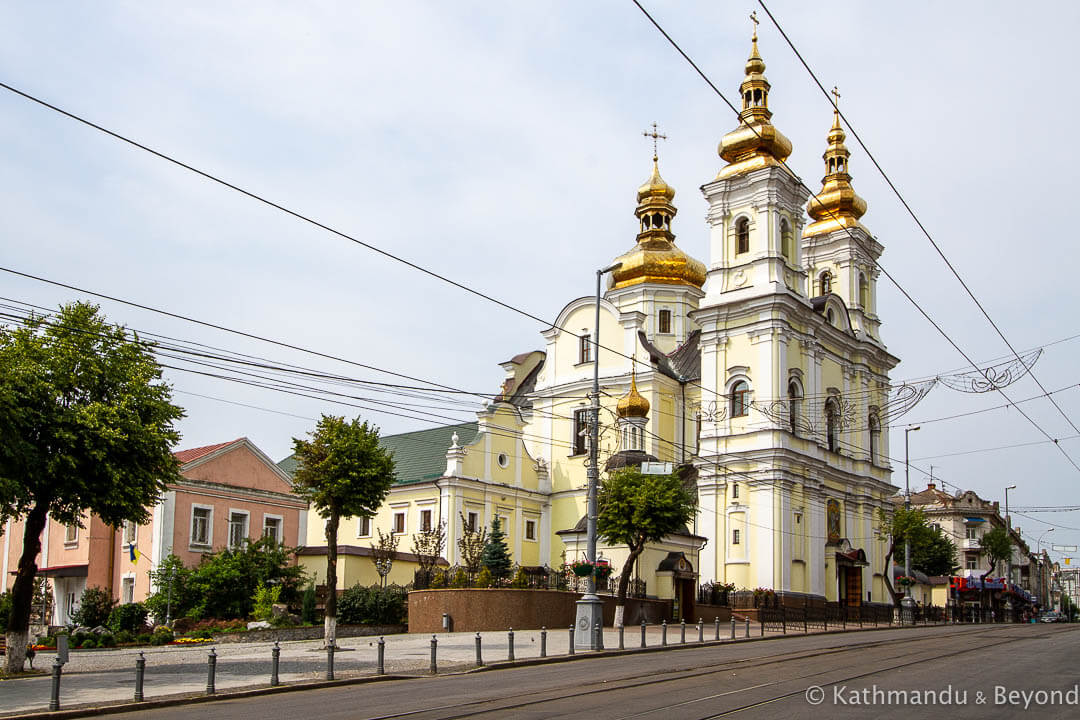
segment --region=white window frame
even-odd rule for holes
[[[64,546],[68,547],[77,546],[79,539],[79,528],[78,524],[65,525]],[[69,531],[72,531],[72,537],[69,537]]]
[[[391,535],[400,535],[407,534],[407,510],[401,509],[403,510],[395,510],[392,516]],[[398,524],[397,520],[401,516],[401,530],[397,529]]]
[[[526,517],[523,522],[523,539],[530,542],[538,542],[537,533],[538,519]],[[532,531],[532,537],[529,533],[530,527]]]
[[[657,334],[669,335],[674,334],[674,313],[671,308],[666,307],[658,308],[657,319]],[[662,319],[665,312],[667,315],[667,329],[663,330],[663,321]]]
[[[193,503],[191,507],[189,525],[190,534],[189,537],[189,548],[195,551],[212,548],[213,544],[213,534],[214,506],[210,505],[198,504]],[[196,540],[194,523],[196,509],[209,511],[206,520],[206,542],[199,542]]]
[[[135,573],[127,572],[122,575],[121,581],[120,604],[129,604],[134,602],[134,595],[136,580]],[[129,580],[131,591],[130,597],[125,598],[125,594],[126,590],[125,585]]]
[[[473,532],[477,532],[480,525],[480,513],[477,511],[466,511],[466,523]]]
[[[418,531],[423,532],[430,531],[434,526],[434,511],[430,508],[420,508],[419,510]],[[425,528],[425,513],[427,516],[427,522]]]
[[[284,533],[284,520],[283,516],[274,514],[264,513],[263,516],[263,524],[261,537],[266,537],[267,520],[275,520],[277,523],[277,531],[274,537],[276,543],[283,543]]]
[[[226,547],[233,549],[239,549],[243,544],[242,540],[250,538],[250,511],[235,509],[230,508],[228,517],[227,530]],[[232,545],[232,535],[233,515],[243,515],[245,519],[243,526],[243,537],[240,544],[236,546]]]
[[[357,538],[370,538],[372,535],[372,518],[367,516],[362,516],[357,519]],[[365,522],[367,526],[365,531]]]
[[[127,548],[133,545],[137,545],[138,539],[138,525],[132,521],[128,520],[123,523],[122,547]],[[129,541],[128,537],[129,529],[130,531],[131,538]]]

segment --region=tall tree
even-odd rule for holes
[[[996,527],[983,535],[980,539],[980,549],[987,557],[990,563],[988,570],[981,575],[982,594],[986,596],[986,589],[985,585],[987,577],[993,573],[999,563],[1004,563],[1010,558],[1012,550],[1012,542],[1006,529],[1002,527]]]
[[[597,533],[608,544],[626,544],[630,552],[620,572],[615,617],[615,626],[623,625],[626,599],[629,582],[634,565],[647,543],[660,541],[665,537],[681,530],[691,521],[696,510],[696,497],[685,486],[677,474],[663,475],[646,474],[635,468],[626,468],[610,474],[601,484],[598,495]]]
[[[512,561],[505,539],[505,534],[501,527],[500,517],[496,515],[493,519],[490,532],[481,557],[481,565],[488,569],[496,583],[500,582],[510,574]]]
[[[940,576],[951,575],[958,569],[956,544],[939,528],[928,526],[926,530],[912,545],[912,557],[911,562],[912,568],[930,576]],[[903,545],[897,548],[897,562],[904,562],[904,557]]]
[[[413,553],[417,556],[417,560],[420,570],[425,582],[430,585],[434,575],[434,569],[443,552],[446,540],[446,523],[441,521],[426,529],[414,534],[412,544]]]
[[[487,531],[483,526],[478,529],[469,524],[462,513],[458,513],[461,520],[462,534],[457,543],[462,561],[472,580],[480,570],[483,552],[487,542]]]
[[[888,539],[889,545],[884,559],[883,578],[895,604],[899,604],[904,593],[892,586],[893,564],[894,557],[902,558],[905,542],[909,542],[914,549],[924,542],[930,531],[925,514],[922,509],[899,506],[890,511],[879,509],[880,532]],[[917,555],[913,549],[913,559]]]
[[[391,532],[384,535],[381,529],[376,528],[378,539],[377,543],[369,543],[372,550],[372,560],[380,579],[381,586],[385,588],[387,577],[390,573],[400,540],[400,536]]]
[[[387,495],[395,476],[393,455],[379,444],[379,430],[358,419],[346,421],[341,417],[322,415],[313,432],[309,433],[310,440],[294,439],[294,451],[298,464],[294,477],[294,492],[305,498],[322,518],[326,520],[325,533],[327,541],[327,596],[325,608],[324,634],[327,647],[336,644],[337,576],[337,536],[341,517],[373,516]]]
[[[25,517],[22,551],[12,591],[13,604],[8,618],[6,671],[20,671],[23,664],[42,533],[50,517],[66,525],[78,524],[87,510],[116,528],[127,520],[145,524],[167,483],[178,477],[178,464],[170,449],[180,438],[172,424],[184,415],[171,401],[171,388],[161,380],[162,372],[153,355],[152,346],[120,327],[109,324],[92,303],[65,304],[54,317],[32,316],[19,327],[0,327],[0,484],[0,523],[11,517]]]

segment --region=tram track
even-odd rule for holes
[[[366,720],[393,720],[397,718],[437,717],[441,720],[456,720],[512,711],[522,711],[532,707],[583,697],[679,682],[721,673],[750,670],[895,645],[895,638],[854,644],[836,645],[791,653],[762,655],[666,671],[660,678],[654,673],[638,673],[613,680],[595,681],[579,685],[573,691],[560,693],[552,690],[538,690],[516,696],[511,703],[486,698],[370,717]],[[973,630],[969,626],[958,630],[905,639],[903,652],[893,659],[919,657],[908,662],[826,682],[845,682],[865,676],[971,651],[983,645],[930,657],[925,656],[926,650],[914,647],[955,637],[984,638],[987,633]],[[663,708],[649,710],[625,716],[623,720],[669,711],[674,707],[684,707],[708,700],[772,686],[816,677],[831,671],[823,671],[733,690]],[[714,718],[771,703],[804,692],[803,688],[701,718]],[[1024,636],[1035,640],[1045,635]]]

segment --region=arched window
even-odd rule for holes
[[[741,254],[749,251],[749,220],[744,217],[738,220],[736,224],[736,254]]]
[[[819,295],[823,296],[832,293],[832,274],[828,271],[823,271],[819,277],[819,288],[820,290]]]
[[[879,445],[881,432],[880,421],[876,414],[872,413],[869,417],[869,450],[870,462],[873,464],[878,464]]]
[[[793,380],[789,383],[788,390],[790,432],[795,435],[798,435],[798,428],[801,421],[802,407],[802,394],[798,383]]]
[[[790,223],[784,217],[780,222],[781,246],[781,253],[783,257],[789,261],[793,259],[793,235]]]
[[[747,382],[740,380],[733,385],[731,390],[730,405],[730,417],[736,417],[746,416],[748,414],[749,394],[749,387]]]
[[[869,298],[868,293],[868,283],[864,274],[860,272],[859,277],[858,291],[859,289],[859,305],[863,310],[867,310]]]
[[[830,398],[826,401],[825,408],[826,436],[827,446],[830,451],[836,452],[838,448],[839,414],[839,409],[838,404],[835,398]]]

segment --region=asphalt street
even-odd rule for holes
[[[778,641],[733,643],[600,658],[585,657],[569,662],[327,688],[140,711],[138,717],[150,720],[188,719],[194,711],[204,718],[259,719],[317,714],[321,719],[460,718],[482,717],[545,718],[574,717],[706,720],[736,714],[741,718],[937,718],[944,714],[959,718],[1011,717],[1074,718],[1080,715],[1078,625],[978,625],[933,627],[790,637]]]

